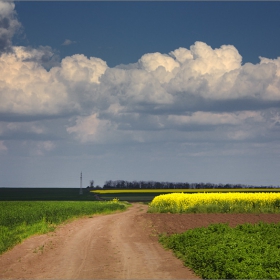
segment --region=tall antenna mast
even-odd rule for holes
[[[82,173],[81,171],[80,180],[80,192],[79,193],[80,195],[83,194],[82,183]]]

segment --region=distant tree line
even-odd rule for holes
[[[94,187],[94,180],[90,180],[90,183],[88,187],[87,185],[87,188],[92,189],[103,189],[101,187],[97,185],[97,186]]]
[[[240,184],[227,184],[199,183],[177,182],[169,182],[147,181],[135,181],[115,180],[109,180],[104,183],[103,189],[159,189],[202,189],[225,188],[276,188],[272,186],[255,186]]]

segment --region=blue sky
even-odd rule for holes
[[[253,185],[279,185],[280,129],[280,2],[222,2],[157,1],[153,2],[37,1],[0,2],[0,187],[79,187],[79,174],[83,170],[85,187],[92,178],[100,186],[107,180],[150,180],[184,182],[238,183]]]
[[[59,51],[62,57],[78,53],[102,58],[111,67],[121,64],[134,63],[145,53],[156,52],[167,53],[181,46],[188,47],[196,41],[205,42],[213,48],[226,44],[233,44],[241,54],[244,62],[258,63],[260,56],[275,58],[279,56],[279,39],[274,35],[279,33],[279,24],[280,11],[278,2],[228,2],[218,1],[202,2],[198,1],[136,2],[127,1],[119,2],[80,2],[76,1],[44,2],[17,2],[16,10],[24,29],[26,40],[15,42],[21,45],[29,45],[33,46],[48,45]],[[77,42],[67,48],[61,46],[65,38]]]

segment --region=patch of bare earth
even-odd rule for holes
[[[249,223],[254,224],[259,222],[272,223],[276,223],[280,222],[280,214],[234,214],[214,213],[210,213],[204,214],[200,213],[192,214],[170,214],[166,213],[156,214],[150,213],[148,218],[151,222],[158,233],[168,233],[166,234],[180,233],[193,228],[202,227],[206,227],[211,224],[218,223],[226,223],[232,227],[236,226],[240,224]]]
[[[262,214],[258,215],[250,214],[155,214],[147,213],[147,206],[136,203],[126,211],[108,215],[96,215],[91,218],[82,218],[61,226],[52,233],[32,237],[0,256],[0,279],[200,279],[191,270],[183,266],[182,262],[174,257],[171,251],[164,250],[158,242],[158,233],[169,233],[182,232],[190,228],[206,226],[212,223],[228,222],[232,226],[246,222],[255,223],[259,221],[270,222],[280,222],[280,214]]]

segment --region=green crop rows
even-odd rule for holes
[[[170,236],[161,236],[160,241],[165,247],[173,250],[177,257],[183,260],[185,265],[193,269],[195,273],[204,279],[280,279],[280,224],[271,224],[259,223],[254,225],[249,224],[239,225],[234,228],[229,227],[227,224],[215,224],[211,225],[206,228],[198,228],[187,231],[181,234],[174,234]]]
[[[47,232],[54,229],[56,225],[75,217],[103,213],[108,213],[113,211],[126,209],[127,204],[115,201],[105,202],[75,201],[15,201],[0,201],[0,254],[19,243],[24,239],[34,234]]]

